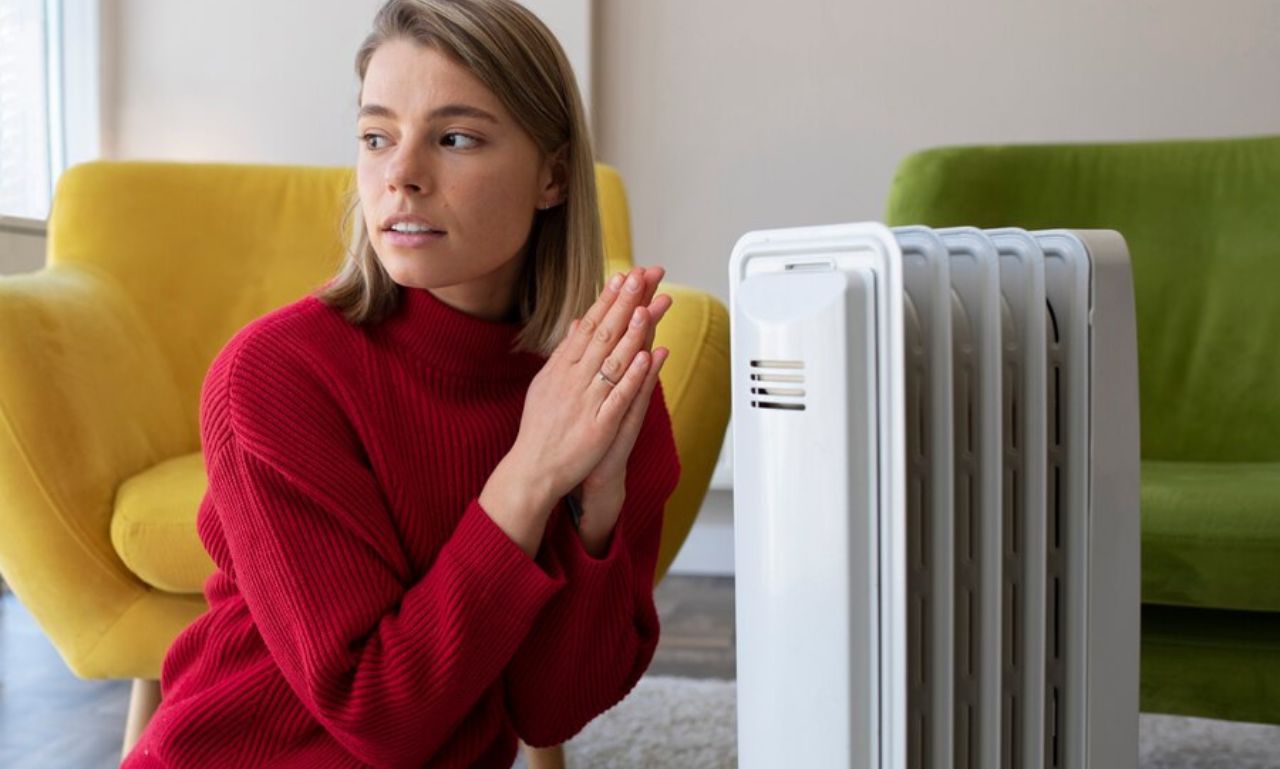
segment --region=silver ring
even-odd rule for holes
[[[598,374],[599,378],[607,383],[611,386],[616,386],[617,383],[609,379],[604,373],[601,369]]]

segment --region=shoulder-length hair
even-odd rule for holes
[[[392,39],[408,39],[437,50],[463,65],[496,95],[545,156],[560,150],[567,168],[565,201],[535,214],[516,291],[519,322],[524,324],[515,344],[517,350],[549,355],[568,330],[571,321],[585,313],[603,287],[603,248],[596,190],[594,157],[580,94],[568,59],[555,37],[534,14],[513,0],[388,0],[376,14],[372,30],[358,50],[355,65],[362,86],[373,52]],[[318,299],[340,310],[350,323],[374,324],[396,311],[401,290],[379,262],[364,224],[358,190],[353,179],[342,230],[350,233],[350,245],[338,274],[314,294]]]

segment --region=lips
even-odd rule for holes
[[[392,228],[398,225],[408,225],[415,228],[416,232],[403,232],[399,234],[444,234],[444,230],[423,217],[406,213],[391,216],[382,222],[382,231],[387,232],[398,232]]]
[[[387,230],[382,233],[382,243],[395,247],[406,249],[414,249],[427,247],[445,238],[444,232],[420,232],[404,233],[393,230]]]
[[[419,249],[430,248],[445,237],[446,232],[426,218],[411,212],[401,212],[386,218],[382,223],[379,241],[384,245],[400,249]],[[397,226],[412,228],[407,231],[392,229]]]

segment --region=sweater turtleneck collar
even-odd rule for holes
[[[524,324],[488,321],[470,315],[445,303],[427,289],[401,286],[399,308],[380,324],[383,332],[390,341],[430,368],[455,376],[494,380],[532,378],[546,361],[545,357],[534,353],[513,351],[515,340]]]

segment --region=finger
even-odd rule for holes
[[[630,273],[625,285],[598,325],[576,365],[580,367],[580,375],[584,384],[597,375],[605,359],[626,336],[636,309],[640,304],[643,288],[643,270],[636,268]],[[621,362],[620,373],[630,361],[631,355],[627,355]],[[587,320],[584,316],[582,327],[584,332],[588,329]],[[609,376],[616,381],[616,377]]]
[[[673,303],[673,299],[668,295],[664,294],[658,296],[647,308],[650,314],[650,321],[647,327],[647,334],[642,346],[645,349],[652,349],[656,328]]]
[[[588,329],[593,325],[598,325],[617,296],[624,281],[635,268],[628,272],[617,272],[607,281],[601,295],[582,318],[590,321]],[[581,358],[582,351],[591,337],[575,338],[572,333],[581,325],[581,319],[573,322],[562,343],[553,353],[553,357],[564,347],[563,357],[574,363]],[[652,296],[665,273],[665,268],[659,267],[643,268],[644,292],[643,304],[650,304]]]
[[[567,343],[564,358],[571,363],[579,361],[598,327],[619,295],[623,283],[629,274],[620,272],[614,275],[606,284],[600,296],[577,323],[575,334],[566,336]]]
[[[644,421],[645,416],[652,393],[657,384],[662,366],[669,353],[666,348],[660,348],[652,354],[646,376],[637,396],[633,399],[624,416],[615,441],[634,442]]]
[[[620,422],[645,380],[647,371],[651,363],[651,357],[648,351],[641,351],[633,357],[624,375],[605,397],[596,414],[598,420],[610,424],[616,424]]]
[[[644,278],[645,284],[643,294],[642,304],[647,305],[651,303],[653,298],[662,279],[665,275],[665,268],[658,266],[653,267],[648,267],[644,269]]]
[[[632,320],[625,334],[600,365],[599,370],[612,381],[618,381],[625,373],[638,352],[642,350],[649,323],[648,309],[644,307],[637,307],[633,312]],[[597,377],[596,381],[601,383],[602,389],[598,392],[601,399],[607,396],[609,385]]]

